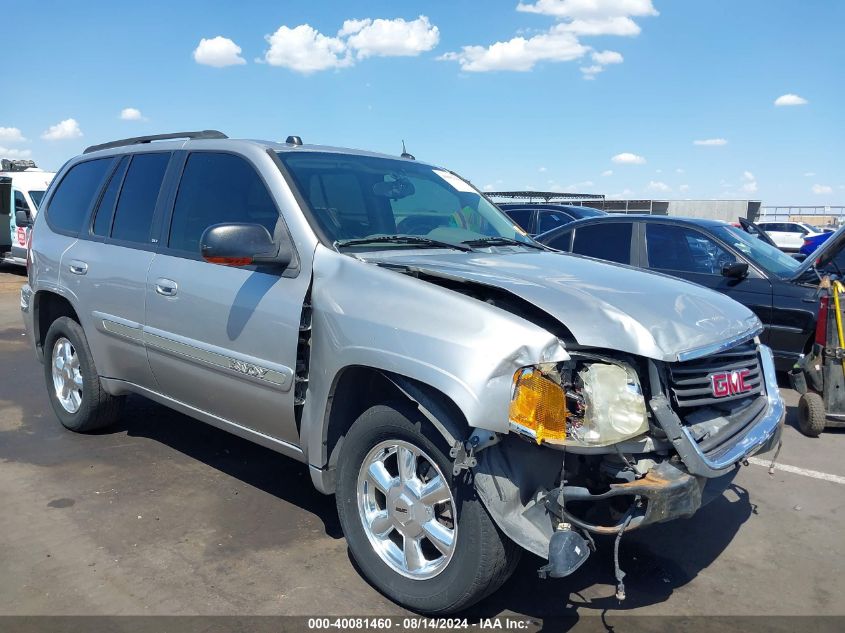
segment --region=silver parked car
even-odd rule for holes
[[[453,613],[492,592],[508,578],[523,548],[549,560],[540,576],[566,576],[581,564],[594,546],[591,534],[615,534],[656,522],[689,516],[726,486],[741,461],[778,443],[784,415],[770,350],[756,340],[762,325],[748,309],[716,292],[668,277],[548,250],[530,239],[467,181],[448,170],[401,157],[302,144],[296,136],[283,143],[228,139],[215,131],[133,138],[90,148],[61,168],[35,221],[21,306],[28,333],[43,365],[50,401],[64,427],[87,432],[115,421],[125,394],[135,393],[307,463],[316,489],[334,495],[350,550],[366,578],[392,599],[422,613]]]

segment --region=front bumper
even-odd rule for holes
[[[656,395],[649,403],[652,411],[671,442],[691,474],[709,478],[722,476],[736,464],[757,453],[767,452],[775,447],[780,441],[785,415],[785,406],[779,392],[774,362],[771,350],[767,346],[759,345],[760,360],[765,380],[766,406],[759,418],[746,429],[735,439],[708,453],[702,451],[690,432],[671,407],[665,394]]]

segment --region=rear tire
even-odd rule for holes
[[[124,398],[110,395],[103,389],[82,327],[74,320],[68,317],[60,317],[51,324],[44,341],[44,372],[50,402],[61,424],[67,429],[81,433],[94,431],[110,425],[116,420],[120,413]]]
[[[820,395],[814,392],[807,392],[801,396],[799,400],[798,415],[799,427],[802,433],[809,437],[818,437],[823,431],[826,425],[826,416],[823,399]]]
[[[466,608],[499,588],[511,574],[522,551],[497,528],[470,484],[453,476],[446,443],[412,403],[392,402],[370,408],[357,419],[343,441],[339,458],[336,497],[339,516],[352,556],[367,579],[389,598],[417,612],[432,614],[448,614]],[[444,483],[433,506],[425,505],[426,496],[418,496],[413,492],[423,483],[428,491],[437,476]],[[423,531],[418,545],[422,560],[408,553],[406,542],[417,529],[416,519],[423,516],[418,524]],[[446,532],[438,547],[428,537],[432,521],[438,521],[433,534]],[[373,464],[383,475],[379,484],[369,476]],[[416,455],[403,470],[398,464],[409,453]]]

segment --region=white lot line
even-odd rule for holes
[[[776,463],[775,467],[775,471],[782,471],[845,485],[845,477],[802,468],[784,464]],[[771,459],[762,459],[754,457],[748,458],[749,463],[762,466],[769,467],[771,463]]]

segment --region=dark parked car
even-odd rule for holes
[[[578,219],[605,216],[605,212],[594,208],[574,205],[565,205],[550,203],[496,203],[502,210],[531,236],[549,231]]]
[[[837,272],[837,257],[844,239],[840,230],[812,257],[802,263],[739,228],[714,220],[658,216],[607,215],[578,221],[538,236],[537,240],[555,249],[651,270],[694,282],[724,293],[748,307],[758,315],[766,328],[760,339],[774,350],[777,369],[788,370],[801,354],[809,350],[813,341],[818,308],[817,287],[819,277],[815,267],[817,263],[830,272]],[[683,302],[676,309],[684,311]]]

